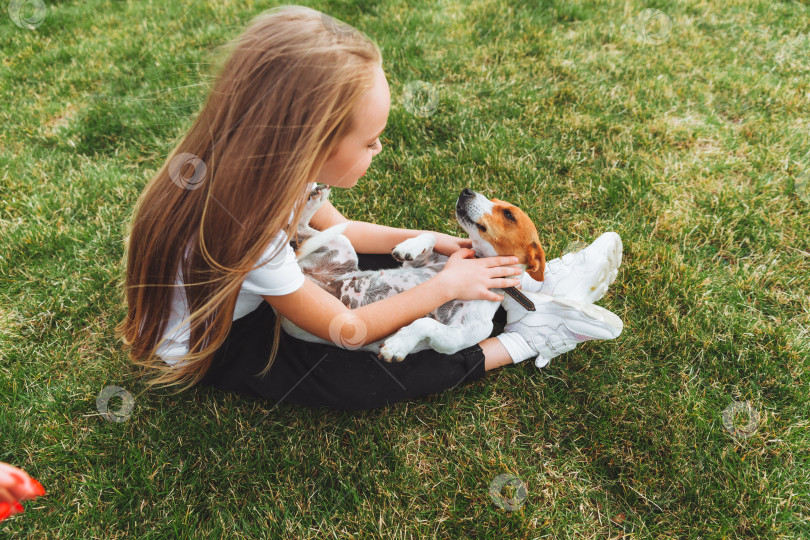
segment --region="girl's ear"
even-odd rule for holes
[[[537,242],[532,241],[527,250],[527,266],[526,271],[533,280],[538,281],[543,281],[544,277],[545,259],[544,249]]]

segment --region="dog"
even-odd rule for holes
[[[317,183],[312,190],[296,231],[296,239],[290,242],[295,250],[298,263],[306,277],[353,309],[399,293],[426,281],[443,269],[449,257],[433,251],[436,239],[432,233],[424,233],[399,243],[392,251],[392,256],[403,265],[399,268],[376,270],[359,270],[357,253],[344,233],[347,222],[319,231],[309,225],[310,219],[329,196],[330,187]],[[522,268],[533,280],[542,281],[545,264],[545,253],[540,243],[535,225],[520,208],[499,199],[489,199],[465,187],[456,201],[455,217],[470,238],[477,257],[502,256],[518,256],[519,262],[513,266]],[[354,348],[378,353],[378,358],[387,362],[401,362],[408,354],[431,348],[442,353],[451,354],[480,342],[490,336],[493,329],[493,316],[501,303],[488,300],[456,300],[447,303],[382,340]],[[289,335],[307,341],[335,345],[308,332],[278,314],[282,327]],[[535,309],[530,301],[515,288],[493,290],[516,294],[515,299],[527,309]]]

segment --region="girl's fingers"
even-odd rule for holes
[[[518,263],[519,260],[518,257],[512,256],[495,256],[478,259],[484,262],[488,266],[492,267],[499,266],[506,266]]]
[[[474,251],[469,249],[463,248],[461,248],[453,253],[451,256],[452,257],[454,256],[462,258],[468,258],[469,254],[474,254]]]
[[[520,269],[518,269],[511,267],[493,267],[490,272],[490,276],[489,277],[493,279],[498,278],[520,279],[518,276],[524,272]]]
[[[517,283],[510,279],[494,279],[488,286],[488,288],[493,289],[504,289],[512,287],[516,287]]]

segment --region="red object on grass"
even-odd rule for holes
[[[36,486],[37,490],[35,492],[36,495],[39,496],[45,495],[45,491],[43,486],[37,480],[32,478],[32,483]]]
[[[16,501],[12,506],[8,503],[4,502],[0,504],[0,521],[1,521],[14,514],[23,512],[24,510],[22,506]]]

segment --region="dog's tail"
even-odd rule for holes
[[[321,247],[329,243],[335,238],[343,233],[348,225],[348,222],[335,225],[320,232],[309,238],[300,245],[296,252],[296,258],[300,261]]]

